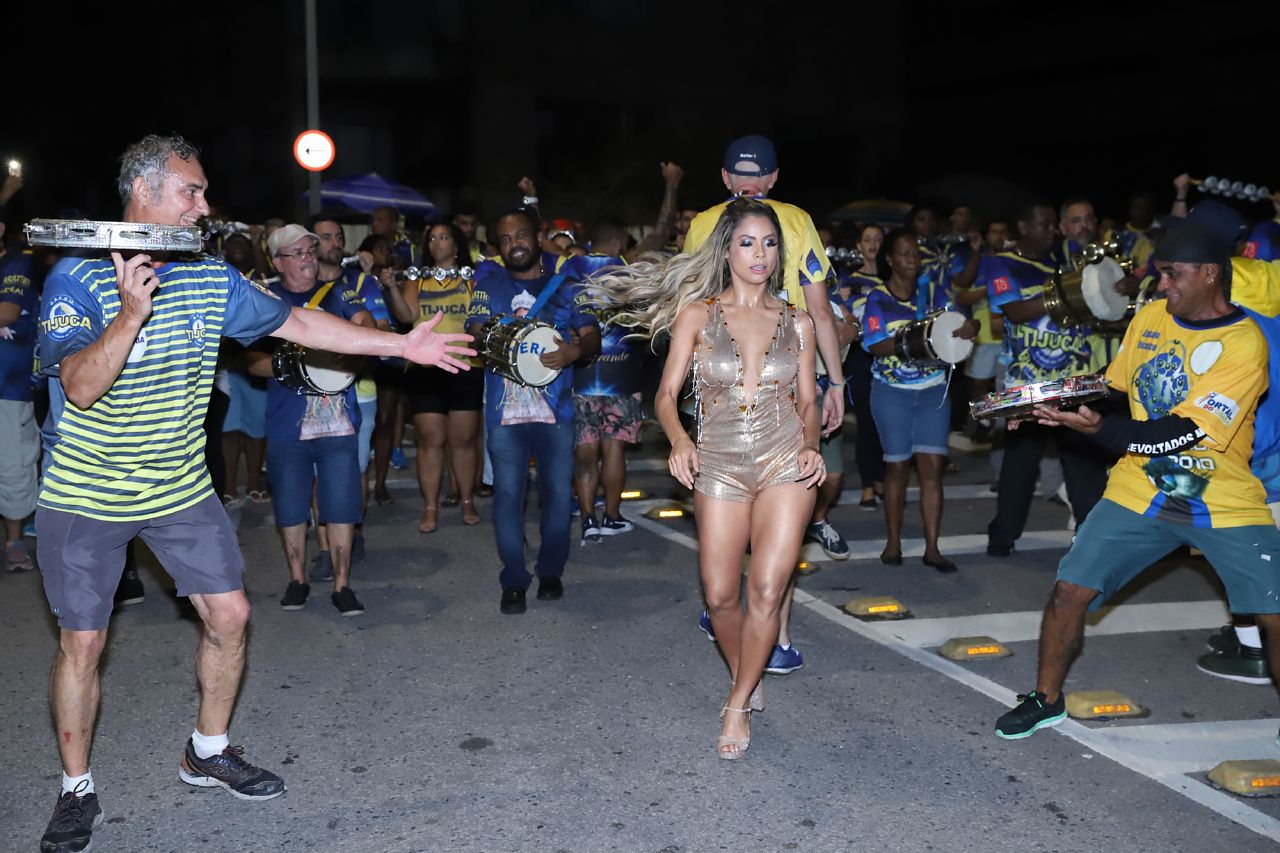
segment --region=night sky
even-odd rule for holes
[[[665,5],[600,1],[531,4],[319,0],[321,127],[336,139],[337,159],[326,178],[377,172],[423,191],[444,210],[467,198],[490,214],[519,200],[514,184],[525,173],[537,180],[545,214],[587,217],[613,212],[636,224],[652,221],[661,193],[658,162],[672,158],[687,170],[680,205],[701,208],[722,198],[718,172],[724,144],[741,133],[762,132],[776,141],[782,170],[774,196],[803,205],[820,220],[847,201],[870,197],[974,204],[981,217],[1007,215],[1019,196],[1089,195],[1102,213],[1122,217],[1130,190],[1154,190],[1163,205],[1180,170],[1279,186],[1269,111],[1277,77],[1267,56],[1275,30],[1255,11],[1267,4],[1201,3],[1186,12],[1166,11],[1175,4],[1111,5],[1105,17],[1060,5],[994,2],[845,4],[691,3]],[[147,132],[181,132],[202,148],[213,203],[239,220],[302,216],[306,174],[292,162],[291,141],[306,126],[302,0],[216,6],[143,3],[8,8],[0,61],[7,93],[0,154],[24,161],[25,191],[10,205],[10,224],[74,208],[89,217],[117,219],[116,160],[126,144]],[[1271,216],[1266,204],[1240,207],[1250,219]]]

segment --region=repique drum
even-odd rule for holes
[[[546,367],[540,360],[541,355],[559,348],[562,338],[553,326],[538,321],[522,318],[509,318],[498,315],[491,318],[483,324],[480,336],[481,344],[480,353],[495,373],[519,384],[534,387],[543,387],[550,384],[561,373],[560,369]]]

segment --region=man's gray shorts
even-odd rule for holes
[[[242,589],[245,565],[234,529],[221,502],[213,494],[189,508],[157,518],[134,521],[103,521],[67,512],[37,508],[37,556],[49,605],[62,629],[82,631],[106,629],[113,608],[115,592],[123,572],[127,543],[136,536],[141,537],[176,583],[178,596],[225,593]]]

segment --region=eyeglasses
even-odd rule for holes
[[[276,254],[276,257],[282,258],[299,259],[314,259],[318,257],[318,250],[314,249],[301,251],[293,253],[285,253],[281,252]]]

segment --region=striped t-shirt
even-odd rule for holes
[[[221,259],[201,257],[156,266],[159,284],[152,296],[153,310],[139,334],[122,371],[105,394],[84,410],[68,402],[54,426],[58,436],[39,496],[39,506],[104,520],[146,520],[176,512],[198,503],[213,492],[204,457],[205,437],[203,429],[221,335],[247,344],[280,328],[291,308],[251,283]],[[53,268],[46,281],[40,314],[39,341],[42,370],[58,376],[61,361],[95,342],[122,309],[113,265],[109,258],[64,258]]]

